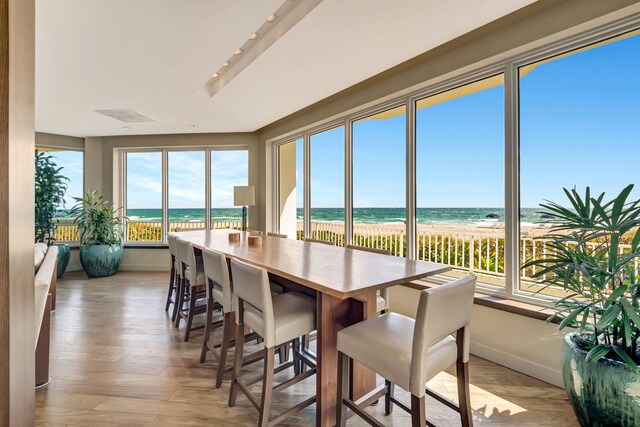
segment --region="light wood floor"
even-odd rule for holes
[[[203,366],[199,362],[202,331],[195,331],[189,344],[182,342],[182,332],[174,329],[163,309],[168,273],[122,273],[110,278],[88,280],[81,273],[67,273],[58,284],[57,310],[52,317],[51,383],[48,388],[36,391],[37,424],[44,426],[223,426],[254,426],[257,420],[257,413],[244,397],[240,396],[235,408],[227,408],[228,380],[221,389],[213,389],[215,361],[211,356]],[[576,421],[563,390],[476,357],[471,360],[471,396],[475,426],[577,426]],[[301,400],[315,389],[313,377],[275,398],[273,414]],[[440,426],[458,426],[456,414],[430,399],[427,404],[427,417]],[[410,418],[397,407],[392,416],[384,416],[383,405],[370,409],[387,426],[408,426]],[[443,373],[430,382],[430,386],[446,396],[455,397],[455,378],[449,373]],[[313,405],[295,418],[288,420],[281,425],[313,425],[314,409]],[[352,417],[348,426],[364,426],[363,422]],[[260,372],[259,363],[249,367],[250,371]],[[399,390],[398,395],[406,401],[408,396]],[[286,378],[286,372],[275,378]]]

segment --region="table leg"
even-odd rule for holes
[[[352,360],[350,383],[351,399],[355,401],[376,388],[376,374],[372,371],[359,363]],[[377,296],[375,292],[358,297],[358,300],[352,300],[351,321],[354,323],[377,316],[376,306]]]
[[[365,302],[348,299],[339,299],[323,293],[318,293],[317,302],[317,362],[316,387],[317,399],[316,403],[317,419],[316,425],[320,427],[331,427],[335,425],[335,413],[337,393],[337,335],[338,331],[363,319],[371,308],[370,297],[367,297]],[[352,383],[355,387],[354,395],[362,396],[375,387],[375,373],[361,366],[357,366],[354,370]],[[373,297],[375,312],[375,293]]]

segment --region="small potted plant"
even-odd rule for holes
[[[74,218],[74,224],[77,226],[80,238],[80,261],[83,269],[90,278],[103,277],[114,275],[118,270],[122,259],[123,251],[122,245],[123,235],[123,228],[125,217],[120,214],[120,209],[115,209],[113,205],[104,200],[102,196],[96,191],[86,193],[83,198],[74,198],[77,203],[69,212]]]
[[[57,271],[57,277],[60,278],[64,273],[68,265],[70,257],[70,245],[63,243],[55,243],[58,220],[56,216],[57,209],[65,206],[64,196],[66,192],[68,178],[61,174],[62,167],[58,167],[50,154],[36,150],[35,155],[35,242],[58,246]]]
[[[563,343],[561,364],[564,384],[579,422],[584,426],[640,426],[640,384],[638,340],[640,336],[640,278],[639,274],[640,240],[640,200],[628,201],[633,185],[629,185],[611,201],[605,201],[605,193],[593,198],[588,187],[583,197],[575,190],[564,189],[571,206],[565,207],[551,202],[541,205],[545,214],[553,217],[551,234],[545,236],[546,255],[540,259],[530,259],[522,268],[537,267],[534,277],[546,287],[551,286],[564,289],[566,296],[556,301],[555,305],[561,320],[559,329],[572,328]]]

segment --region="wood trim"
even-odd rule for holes
[[[476,292],[474,298],[474,304],[523,316],[538,320],[545,321],[555,312],[551,309],[523,302],[496,296],[489,295]],[[399,286],[401,286],[421,291],[438,285],[421,281],[411,281]],[[561,319],[555,318],[550,323],[560,323]]]
[[[34,118],[35,26],[35,0],[0,0],[0,426],[29,426],[34,424],[35,340],[33,242],[34,202]]]
[[[47,299],[45,308],[41,322],[40,335],[39,333],[35,354],[35,383],[36,387],[45,385],[49,380],[50,343],[50,322],[53,298],[51,293],[49,293]]]

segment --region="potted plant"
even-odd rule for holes
[[[59,247],[57,262],[57,277],[60,278],[64,273],[68,265],[70,257],[70,245],[63,243],[55,243],[55,239],[58,222],[56,215],[57,209],[65,206],[64,196],[67,189],[68,178],[59,173],[63,168],[57,166],[50,154],[36,150],[35,155],[35,243],[45,243],[50,246],[54,244]]]
[[[113,205],[104,200],[102,196],[96,191],[86,193],[83,198],[74,198],[77,203],[69,212],[74,218],[74,223],[78,228],[80,239],[80,261],[84,270],[90,278],[111,276],[118,271],[123,253],[122,245],[124,217],[120,213],[120,209],[115,209]]]
[[[543,258],[529,260],[522,268],[537,267],[534,275],[545,287],[552,286],[564,289],[567,295],[556,301],[557,316],[561,318],[560,329],[573,328],[565,337],[562,350],[562,374],[566,390],[578,419],[583,426],[640,426],[640,384],[638,340],[640,336],[640,288],[638,264],[640,253],[640,200],[627,201],[634,185],[629,185],[612,200],[605,201],[605,193],[593,198],[588,187],[583,197],[575,190],[565,190],[570,206],[566,207],[550,202],[541,205],[545,214],[553,215],[551,235],[545,236],[546,254]]]

